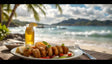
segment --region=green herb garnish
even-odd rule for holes
[[[29,49],[28,47],[27,49]]]
[[[48,45],[48,43],[44,41],[42,42],[46,45]]]
[[[63,46],[64,46],[64,44],[60,45]]]
[[[47,45],[47,48],[50,48],[51,46],[52,45]]]

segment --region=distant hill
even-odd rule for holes
[[[9,27],[13,27],[24,26],[27,24],[32,23],[30,22],[17,20],[13,20],[10,25]],[[36,23],[39,25],[43,25],[45,24]],[[3,23],[4,24],[6,24],[5,20]]]
[[[68,26],[112,26],[112,21],[108,20],[104,21],[94,20],[82,19],[78,18],[80,19],[74,19],[70,18],[72,19],[64,20],[61,22],[53,24],[51,25],[55,25]]]

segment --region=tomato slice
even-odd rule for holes
[[[55,55],[51,56],[49,57],[52,58],[55,56]]]
[[[63,56],[65,54],[60,53],[60,56]]]
[[[69,52],[68,56],[72,56],[71,52],[70,54]]]
[[[49,55],[48,57],[40,57],[43,59],[50,59]]]

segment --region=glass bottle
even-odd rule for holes
[[[33,27],[28,25],[26,28],[25,33],[25,45],[34,45],[34,31]]]

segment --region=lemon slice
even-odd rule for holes
[[[36,28],[37,24],[32,22],[32,23],[29,24],[29,27],[34,27],[35,26]]]
[[[19,46],[21,47],[17,47],[16,52],[22,54],[23,54],[25,47],[26,46]]]

